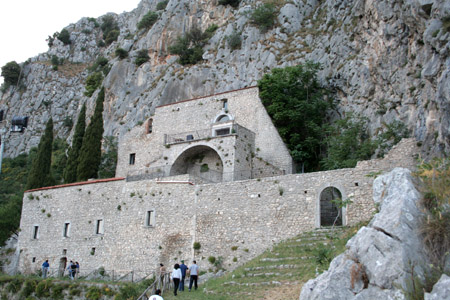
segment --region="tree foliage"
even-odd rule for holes
[[[115,173],[117,162],[118,148],[118,144],[117,137],[111,136],[105,136],[104,139],[104,143],[103,148],[106,150],[102,153],[101,162],[98,173],[100,178],[111,178],[115,177]]]
[[[57,36],[57,40],[58,39],[65,45],[67,45],[71,43],[70,36],[70,34],[68,30],[67,29],[63,29]]]
[[[142,49],[138,51],[137,56],[135,60],[135,64],[138,66],[142,65],[143,64],[149,60],[150,58],[148,54],[148,51],[144,49]]]
[[[5,84],[12,85],[17,85],[20,75],[21,71],[21,67],[20,66],[17,62],[14,61],[10,61],[12,62],[9,62],[1,68],[2,72],[1,71],[1,75],[4,79]]]
[[[85,88],[86,90],[84,94],[89,97],[91,97],[98,88],[100,87],[103,80],[103,74],[100,72],[94,72],[87,77],[86,82]]]
[[[105,94],[104,92],[104,88],[102,88],[97,97],[94,113],[84,135],[79,157],[79,163],[77,169],[77,181],[83,181],[92,178],[97,178],[99,167],[101,160],[101,144],[103,132],[103,103]]]
[[[116,41],[120,33],[120,29],[117,23],[112,15],[107,15],[102,18],[102,20],[101,29],[103,33],[103,38],[106,44],[106,45],[110,45],[112,42]]]
[[[121,59],[121,60],[127,58],[128,56],[128,51],[124,50],[126,49],[121,48],[117,48],[115,51],[115,55]]]
[[[166,7],[169,1],[167,0],[162,1],[158,2],[157,7],[156,5],[156,10],[164,10]]]
[[[217,25],[213,24],[204,32],[200,31],[202,30],[196,26],[192,27],[189,32],[182,36],[178,36],[176,40],[169,48],[169,52],[172,54],[179,55],[179,63],[183,65],[191,64],[195,64],[203,59],[203,47],[209,38],[211,38],[215,30],[218,28]]]
[[[28,177],[26,188],[29,189],[33,189],[51,185],[55,183],[51,175],[50,169],[51,169],[52,148],[53,140],[53,121],[51,117],[46,126],[44,134],[41,138],[38,147],[37,154],[32,163],[30,171]]]
[[[324,126],[325,132],[323,143],[326,150],[326,155],[320,162],[321,168],[327,170],[345,168],[351,168],[355,167],[358,161],[370,159],[375,152],[378,146],[377,142],[371,139],[368,128],[368,119],[353,115],[354,114],[348,114],[345,118],[338,120],[333,125]]]
[[[251,23],[258,26],[258,27],[262,32],[266,32],[274,26],[276,18],[276,8],[274,4],[272,3],[265,3],[259,6],[251,13],[250,18]]]
[[[332,102],[327,99],[327,90],[321,87],[317,79],[317,75],[320,65],[316,63],[308,62],[306,64],[280,69],[273,69],[271,74],[265,74],[258,84],[262,101],[273,121],[281,137],[289,149],[294,161],[302,166],[302,170],[312,171],[318,169],[320,157],[320,148],[322,133],[322,126],[324,122],[327,110],[332,107]]]
[[[158,15],[156,12],[150,11],[148,13],[144,15],[140,21],[138,22],[137,27],[139,30],[144,29],[150,29],[157,20],[158,19]]]
[[[85,122],[86,114],[86,106],[84,103],[79,114],[73,137],[72,143],[72,147],[69,149],[66,167],[64,171],[64,183],[70,183],[77,181],[77,168],[82,144],[86,126],[86,120]]]

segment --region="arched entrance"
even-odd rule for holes
[[[66,257],[62,257],[60,260],[59,264],[58,273],[58,277],[63,277],[64,275],[64,274],[66,267],[67,263],[67,259]]]
[[[342,194],[337,188],[333,187],[327,187],[321,192],[320,197],[320,226],[332,226],[334,223],[337,227],[342,225],[342,209],[338,207],[331,201],[337,199],[342,199]]]
[[[213,148],[203,145],[195,146],[186,150],[181,154],[178,157],[173,164],[170,171],[170,176],[189,174],[199,178],[207,182],[221,182],[223,175],[223,165],[222,160],[218,154]]]

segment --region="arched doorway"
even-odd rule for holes
[[[327,187],[321,192],[320,197],[320,226],[332,226],[334,223],[337,227],[342,225],[342,209],[338,207],[331,201],[337,199],[342,199],[342,194],[337,188],[333,187]]]
[[[186,150],[181,154],[178,157],[173,164],[170,171],[170,176],[189,174],[199,178],[207,182],[221,182],[223,175],[223,165],[222,160],[217,152],[211,147],[203,145],[195,146]]]
[[[66,267],[67,263],[67,259],[66,257],[62,257],[60,260],[59,264],[58,273],[58,277],[63,277],[64,275],[64,274]]]

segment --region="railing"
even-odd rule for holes
[[[161,290],[162,294],[164,294],[164,291],[173,289],[173,283],[170,279],[170,273],[167,273],[163,275],[155,274],[155,280],[140,296],[137,300],[148,300],[151,295],[153,295],[156,290],[159,289]]]
[[[102,268],[92,269],[81,268],[76,274],[74,279],[81,279],[88,280],[99,279],[108,281],[119,282],[121,281],[126,282],[130,281],[133,282],[138,282],[148,278],[155,275],[155,271],[127,270],[106,270]],[[69,270],[66,269],[50,268],[47,274],[47,277],[56,278],[69,277]]]
[[[230,131],[228,134],[224,134],[215,136],[213,136],[213,130],[215,130],[215,126],[211,126],[209,129],[205,129],[193,131],[184,132],[175,134],[168,134],[164,136],[164,144],[167,145],[175,144],[179,143],[190,142],[198,140],[208,139],[221,137],[233,135],[244,135],[248,137],[246,138],[252,139],[256,138],[253,132],[238,124],[235,123],[230,126]],[[219,127],[216,129],[225,129],[228,127]]]

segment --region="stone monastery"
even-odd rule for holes
[[[135,279],[147,276],[162,263],[170,266],[183,259],[187,262],[195,259],[203,270],[211,267],[207,256],[222,257],[224,268],[232,269],[259,254],[274,243],[318,227],[331,225],[336,219],[338,225],[350,225],[370,218],[375,210],[372,197],[373,174],[388,171],[398,166],[414,167],[415,141],[410,139],[401,141],[382,159],[359,162],[355,168],[303,174],[293,174],[293,163],[288,151],[260,100],[257,86],[156,107],[153,117],[127,133],[120,141],[116,178],[74,183],[26,191],[24,196],[18,248],[20,252],[18,268],[21,273],[35,272],[45,259],[49,259],[51,274],[62,274],[69,260],[79,261],[82,276],[102,267],[109,276],[125,276],[130,273]],[[351,199],[352,203],[340,211],[330,202],[334,198]]]

